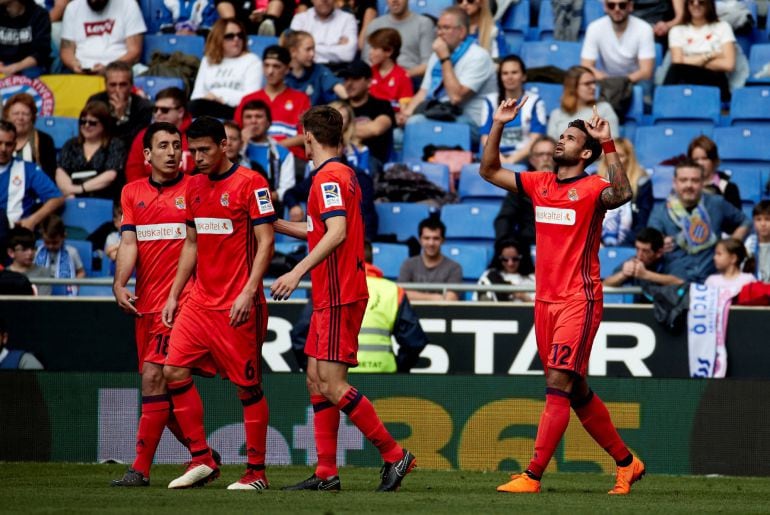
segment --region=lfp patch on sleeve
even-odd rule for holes
[[[254,191],[257,200],[259,213],[261,214],[274,213],[274,208],[272,204],[270,193],[268,188],[262,188]]]
[[[321,183],[324,206],[326,208],[343,206],[342,198],[341,197],[339,184],[335,182]]]

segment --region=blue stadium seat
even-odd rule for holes
[[[585,0],[583,7],[583,17],[581,26],[583,30],[592,22],[604,16],[605,15],[603,2],[600,0]]]
[[[486,240],[493,241],[495,237],[494,226],[494,220],[499,210],[499,206],[475,202],[446,205],[441,209],[441,219],[446,226],[446,238],[458,240]]]
[[[483,179],[479,174],[480,163],[472,163],[463,166],[460,176],[458,190],[458,195],[464,203],[468,199],[495,199],[496,204],[499,206],[501,199],[508,193],[503,189]]]
[[[157,94],[162,90],[171,87],[176,87],[184,91],[185,89],[185,84],[182,78],[178,77],[144,76],[139,76],[134,79],[135,86],[143,91],[149,97],[151,101],[154,101]]]
[[[737,123],[766,124],[770,125],[770,86],[751,86],[737,89],[733,91],[730,106],[730,122],[733,126]]]
[[[532,28],[529,39],[532,40],[552,40],[554,33],[554,15],[551,1],[543,1],[541,0],[538,15],[538,26]]]
[[[93,253],[92,242],[85,240],[77,240],[67,239],[65,241],[65,245],[70,245],[76,249],[82,261],[86,276],[91,276],[93,272]]]
[[[261,59],[264,51],[268,46],[274,45],[278,45],[278,38],[273,36],[269,36],[249,35],[247,43],[249,51],[255,54]]]
[[[113,297],[113,292],[112,287],[108,285],[84,285],[78,287],[78,291],[77,295],[80,297]]]
[[[638,159],[643,166],[650,167],[663,161],[686,153],[688,144],[694,138],[702,134],[710,136],[715,132],[708,124],[701,127],[685,126],[655,125],[657,126],[642,126],[637,128],[634,141],[635,148]]]
[[[78,135],[79,128],[78,123],[78,119],[74,118],[55,116],[41,116],[36,119],[35,125],[36,129],[41,130],[49,134],[53,138],[55,149],[60,150],[66,141]]]
[[[463,272],[463,280],[476,282],[486,269],[490,260],[491,246],[481,246],[476,244],[450,243],[443,244],[442,253],[451,259],[457,262],[461,265]]]
[[[580,55],[582,44],[578,42],[558,41],[525,41],[521,49],[521,57],[527,68],[533,67],[554,66],[565,69],[571,66],[580,64]],[[551,2],[544,2],[540,5],[549,4]]]
[[[666,200],[671,192],[673,183],[674,167],[670,166],[657,165],[653,169],[651,177],[653,193],[653,198],[656,200]]]
[[[409,160],[404,163],[414,172],[421,173],[430,181],[448,192],[450,188],[450,171],[448,165],[441,163],[434,163],[417,160]],[[390,163],[385,167],[387,170],[392,163]]]
[[[385,277],[392,279],[397,279],[402,263],[409,258],[409,250],[407,245],[392,243],[385,243],[377,242],[372,244],[373,264],[382,270]]]
[[[635,247],[602,247],[599,249],[600,271],[600,275],[603,280],[614,272],[616,268],[629,259],[635,256],[636,252]]]
[[[563,86],[559,84],[543,83],[534,82],[530,83],[526,83],[525,87],[526,91],[535,93],[544,101],[547,115],[549,115],[552,110],[557,109],[560,105],[561,98],[563,91]]]
[[[284,241],[275,243],[275,251],[280,252],[284,254],[298,254],[307,252],[307,244],[303,241],[296,240],[294,241]]]
[[[763,173],[761,169],[752,165],[738,167],[730,165],[722,167],[723,171],[730,174],[730,180],[739,188],[742,204],[756,204],[761,200],[763,187],[762,180]]]
[[[752,44],[749,54],[749,66],[750,70],[747,84],[757,84],[770,83],[770,65],[765,71],[764,67],[770,64],[770,43]],[[763,77],[757,77],[758,73],[762,73]]]
[[[500,26],[507,48],[506,54],[501,53],[501,55],[519,54],[522,45],[529,32],[530,0],[522,0],[517,3],[511,4],[506,12],[500,20]]]
[[[419,222],[428,217],[431,212],[431,208],[427,204],[409,203],[378,203],[374,205],[379,219],[378,226],[378,235],[383,236],[391,234],[396,236],[397,241],[404,241],[412,237],[418,238],[418,226]]]
[[[736,162],[770,161],[770,127],[745,125],[744,126],[719,127],[715,129],[713,138],[719,149],[720,158],[725,162],[738,161]]]
[[[689,122],[698,121],[701,125],[705,122],[711,122],[714,126],[719,122],[721,107],[719,88],[712,86],[684,85],[664,85],[656,87],[654,95],[652,117],[653,124],[677,122],[684,121]]]
[[[443,10],[454,5],[454,0],[409,0],[408,4],[411,11],[432,17],[437,20]]]
[[[140,8],[147,27],[147,34],[154,34],[159,32],[162,26],[171,24],[173,22],[170,11],[165,7],[163,0],[139,0]]]
[[[471,150],[471,142],[470,129],[467,124],[450,122],[428,121],[427,122],[406,124],[404,131],[403,160],[422,160],[423,150],[426,145],[458,145],[464,150]]]
[[[144,42],[142,60],[145,63],[149,63],[153,52],[157,51],[170,54],[176,51],[195,56],[201,60],[205,44],[203,36],[191,35],[157,34],[150,34],[144,36]]]
[[[65,208],[62,214],[62,218],[65,226],[79,228],[85,231],[86,235],[90,234],[106,222],[112,221],[113,213],[113,203],[111,200],[96,198],[73,198],[65,200]]]

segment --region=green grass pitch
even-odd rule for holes
[[[306,467],[269,467],[268,472],[272,490],[261,492],[225,491],[226,485],[237,479],[242,471],[241,466],[225,466],[219,479],[206,487],[192,490],[173,491],[166,488],[168,482],[182,472],[180,466],[166,465],[154,467],[150,488],[125,489],[109,487],[110,480],[121,476],[126,467],[122,465],[39,463],[1,463],[0,468],[0,514],[56,513],[61,514],[162,514],[177,515],[200,514],[364,514],[449,513],[453,514],[580,513],[770,513],[770,478],[671,476],[648,475],[634,486],[630,496],[619,498],[606,495],[615,479],[609,475],[556,473],[547,475],[540,495],[497,494],[494,487],[508,478],[504,473],[416,470],[407,477],[398,493],[377,494],[373,492],[379,482],[377,469],[346,467],[341,470],[343,492],[337,493],[315,492],[282,492],[279,488],[308,477],[313,470]]]

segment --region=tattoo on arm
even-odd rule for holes
[[[608,179],[610,183],[610,187],[604,189],[601,195],[601,199],[602,203],[606,209],[613,209],[618,207],[629,201],[632,197],[633,193],[628,178],[622,165],[619,161],[615,160],[614,162],[608,164]]]

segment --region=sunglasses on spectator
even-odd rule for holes
[[[237,39],[245,40],[245,36],[243,32],[238,32],[236,33],[227,33],[223,35],[224,40],[228,40],[228,41],[232,40]]]
[[[153,112],[159,112],[163,114],[168,114],[171,110],[175,110],[179,108],[177,107],[157,106],[157,105],[153,107]]]
[[[79,119],[79,125],[82,126],[86,126],[93,127],[98,125],[101,123],[97,120],[93,120],[84,118],[80,118],[82,119]]]
[[[607,2],[606,5],[609,10],[619,9],[621,10],[625,10],[628,6],[628,2]]]
[[[520,256],[507,257],[503,255],[499,256],[499,260],[505,262],[520,262],[523,258]]]
[[[460,5],[461,5],[464,3],[470,5],[472,5],[476,3],[476,0],[457,0],[457,4]]]

